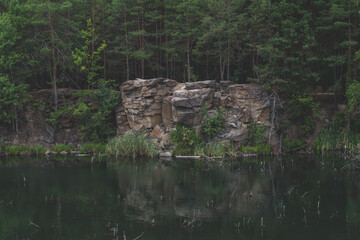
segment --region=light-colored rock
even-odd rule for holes
[[[159,158],[165,158],[170,157],[171,159],[172,155],[170,152],[160,152],[159,156],[161,157]]]
[[[216,109],[220,107],[226,109],[223,114],[225,121],[224,125],[225,129],[217,135],[222,140],[232,140],[240,142],[246,141],[248,137],[248,130],[247,125],[254,122],[260,122],[266,125],[270,126],[270,109],[264,100],[267,95],[266,91],[256,84],[237,84],[227,81],[217,83],[212,80],[197,82],[178,83],[174,80],[159,78],[154,79],[137,79],[123,83],[121,87],[122,106],[117,109],[116,114],[116,120],[118,124],[118,133],[124,132],[126,128],[136,130],[141,129],[150,133],[151,138],[156,139],[158,144],[162,147],[167,145],[169,141],[169,131],[174,128],[178,123],[199,130],[201,124],[205,119],[201,111],[202,107],[206,108],[210,117],[216,114]]]
[[[159,125],[156,125],[154,129],[152,131],[149,136],[150,139],[154,139],[161,140],[164,134],[164,132],[162,128],[161,129]]]
[[[167,129],[171,128],[171,126],[173,122],[172,112],[172,108],[171,97],[167,97],[163,99],[162,106],[162,111],[161,116],[162,114],[162,120],[164,124],[165,124]]]

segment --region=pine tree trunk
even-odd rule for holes
[[[166,52],[166,78],[169,78],[169,54],[170,53]],[[168,45],[168,32],[166,28],[165,30],[165,43],[167,47]],[[167,19],[167,11],[165,7],[165,19]],[[170,74],[171,76],[171,71]],[[172,65],[171,66],[172,68]]]
[[[128,82],[129,78],[129,63],[128,46],[128,40],[127,23],[127,19],[126,8],[124,11],[124,15],[125,31],[125,40],[126,56],[126,79]]]
[[[159,73],[160,69],[159,58],[158,41],[158,22],[156,19],[155,26],[156,24],[155,39],[155,43],[156,55],[156,59],[157,67],[156,65],[157,72],[157,76],[160,77],[159,74],[160,76],[160,71]]]
[[[187,75],[188,79],[186,79],[190,82],[191,81],[191,77],[190,74],[191,76],[190,70],[191,72],[190,63],[190,38],[191,37],[187,36]],[[189,19],[187,15],[186,20],[187,31],[189,31]]]
[[[209,77],[209,64],[208,53],[206,56],[206,78],[208,81]]]
[[[187,71],[188,79],[189,83],[191,81],[190,74],[190,50],[189,41],[189,37],[187,37]]]
[[[51,40],[52,54],[53,68],[53,72],[52,77],[53,77],[52,81],[54,96],[54,102],[55,108],[57,111],[58,107],[58,98],[56,80],[57,82],[57,76],[56,61],[55,48],[54,29],[51,14],[49,8],[48,10],[48,19],[50,27]],[[48,0],[48,4],[50,4],[50,0]]]
[[[142,56],[141,61],[141,72],[142,78],[143,80],[145,76],[144,75],[144,68],[145,68],[144,63],[144,59],[143,55]],[[144,34],[142,34],[141,39],[141,44],[142,54],[143,54],[144,54],[145,44],[145,38]],[[144,27],[145,23],[144,16],[144,12],[142,15],[142,29],[143,33],[145,29]]]
[[[95,50],[95,0],[93,0],[92,3],[92,54]]]

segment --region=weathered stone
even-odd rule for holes
[[[137,125],[133,127],[132,130],[137,131],[144,131],[145,130],[145,126],[143,125]]]
[[[213,80],[205,80],[207,81],[191,82],[187,82],[185,83],[186,89],[190,90],[197,89],[211,88],[214,89],[216,88],[216,82]]]
[[[178,124],[185,125],[183,126],[193,127],[199,124],[199,114],[195,112],[191,111],[176,111],[175,109],[175,114],[173,114],[174,118],[174,122],[175,122]]]
[[[156,115],[147,117],[148,122],[147,127],[148,128],[152,128],[156,126],[157,125],[162,123],[162,117],[159,113],[159,115]]]
[[[164,134],[163,133],[161,140],[160,146],[161,146],[163,147],[168,145],[170,141],[170,134],[168,133]]]
[[[171,158],[172,156],[171,152],[161,152],[159,155],[160,158],[169,158],[167,157]]]
[[[164,124],[168,127],[169,125],[170,127],[173,122],[172,115],[172,107],[171,98],[170,97],[164,98],[162,104],[162,120]]]
[[[225,128],[219,135],[222,140],[246,141],[248,134],[247,124],[260,121],[262,124],[269,125],[270,109],[264,102],[267,93],[259,86],[254,84],[234,84],[228,81],[217,83],[211,80],[199,82],[178,83],[174,80],[159,78],[146,80],[140,79],[124,82],[121,87],[122,101],[123,111],[120,107],[116,116],[118,126],[123,123],[132,129],[137,129],[141,126],[153,135],[156,135],[157,143],[160,147],[168,145],[168,133],[177,123],[200,130],[201,123],[204,119],[200,109],[203,105],[207,109],[209,116],[213,116],[216,112],[216,108],[221,107],[227,110],[222,114],[225,120],[224,124]],[[123,125],[117,129],[126,129]],[[159,135],[163,136],[160,140]]]
[[[180,107],[191,108],[194,106],[190,103],[190,99],[189,98],[181,97],[183,98],[177,97],[175,97],[172,99],[172,103],[174,107]]]
[[[152,131],[149,136],[150,139],[154,139],[161,140],[164,134],[164,131],[161,129],[159,125],[156,125]]]

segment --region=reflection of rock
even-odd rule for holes
[[[253,218],[258,217],[263,213],[264,208],[271,208],[271,178],[256,176],[250,172],[245,168],[239,172],[235,172],[228,170],[223,170],[210,177],[200,174],[194,175],[184,173],[175,178],[173,172],[166,168],[158,166],[148,172],[137,172],[137,174],[132,173],[127,176],[119,175],[119,184],[127,189],[124,204],[124,213],[129,218],[151,223],[152,219],[158,219],[162,216],[172,217],[184,219],[193,219],[196,221],[213,221],[221,215],[229,213],[240,217],[245,216]],[[217,181],[221,178],[221,183]],[[129,182],[127,186],[125,182]]]
[[[165,133],[174,128],[177,123],[191,127],[199,128],[203,118],[201,111],[202,105],[210,112],[221,106],[227,111],[224,113],[225,121],[225,130],[217,136],[222,139],[229,139],[241,142],[246,141],[248,134],[247,124],[254,122],[269,125],[269,106],[263,102],[266,97],[266,93],[260,86],[253,84],[234,84],[230,82],[223,82],[217,83],[211,80],[198,82],[178,83],[173,80],[160,78],[146,80],[140,79],[125,82],[121,87],[122,105],[117,111],[118,134],[123,133],[130,129],[137,129],[143,126],[147,132],[151,132],[155,128],[161,127],[161,131]],[[159,129],[156,129],[156,135],[159,136]]]

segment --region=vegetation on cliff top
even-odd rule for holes
[[[136,1],[96,0],[92,1],[66,0],[52,1],[16,0],[0,2],[0,123],[5,124],[16,120],[21,107],[22,93],[27,89],[53,88],[54,93],[53,114],[61,109],[61,102],[57,98],[57,87],[68,87],[84,90],[84,96],[72,111],[81,124],[81,133],[84,141],[106,142],[114,133],[112,113],[118,100],[111,95],[111,89],[117,88],[123,81],[138,78],[166,77],[182,81],[192,81],[204,79],[229,80],[239,83],[255,82],[270,90],[280,93],[282,98],[287,99],[285,107],[288,117],[279,132],[296,122],[301,139],[309,137],[314,130],[315,120],[320,118],[315,101],[309,94],[320,88],[324,92],[334,93],[334,107],[339,103],[347,103],[349,107],[345,111],[348,132],[359,106],[359,73],[360,45],[358,41],[359,32],[359,0],[333,0],[295,1],[283,0],[267,1],[253,0],[187,1],[175,0],[154,2],[149,0]],[[213,135],[211,128],[204,135]],[[90,105],[88,98],[96,102]]]

